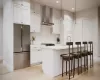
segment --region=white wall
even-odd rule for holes
[[[41,28],[41,32],[37,33],[31,33],[31,37],[30,37],[32,41],[32,36],[36,37],[35,38],[35,40],[34,44],[48,43],[52,43],[56,44],[57,42],[56,43],[56,38],[60,36],[61,35],[53,34],[52,31],[52,26],[44,26],[44,24]]]
[[[3,55],[2,51],[3,47],[2,49],[3,45],[2,47],[2,40],[3,42],[2,38],[2,34],[3,22],[3,9],[0,9],[0,55],[1,59]]]
[[[71,42],[72,41],[74,40],[72,40],[73,36],[72,38],[73,26],[73,13],[68,11],[64,11],[63,14],[64,15],[63,18],[61,28],[61,35],[60,36],[61,40],[61,44],[66,45],[66,42],[70,41],[69,39],[67,39],[69,35],[71,38]]]
[[[98,43],[98,8],[93,8],[85,10],[78,12],[77,13],[77,19],[76,17],[77,21],[77,24],[75,25],[80,25],[78,27],[80,27],[80,29],[78,28],[77,27],[77,26],[74,27],[78,29],[75,30],[77,31],[77,35],[74,34],[74,39],[78,40],[79,39],[82,41],[89,41],[90,40],[94,42],[94,54],[95,60],[96,60],[99,53],[98,50],[99,52]],[[82,36],[82,39],[79,37]]]
[[[4,65],[6,65],[8,69],[9,72],[13,71],[13,9],[12,0],[3,0],[3,56],[4,62],[3,60]]]

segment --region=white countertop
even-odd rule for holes
[[[58,50],[62,49],[60,50],[64,49],[68,49],[68,46],[66,45],[59,45],[51,46],[39,45],[31,45],[32,48],[41,49],[53,49]],[[73,48],[77,48],[76,44],[75,46],[74,44]]]

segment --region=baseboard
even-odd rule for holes
[[[29,66],[34,66],[42,64],[42,62],[37,62],[39,63],[34,63]]]

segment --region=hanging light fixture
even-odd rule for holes
[[[75,0],[74,4],[75,3],[74,7],[75,5],[75,10],[74,15],[75,23],[76,25],[76,0]]]
[[[63,0],[61,0],[61,22],[63,19]]]

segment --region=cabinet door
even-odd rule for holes
[[[25,7],[30,7],[30,0],[22,0],[22,5]]]
[[[41,24],[41,12],[40,5],[38,4],[34,4],[34,5],[31,10],[31,32],[40,32]]]
[[[53,24],[54,22],[53,29],[53,33],[56,34],[60,34],[60,32],[61,20],[60,22],[61,18],[60,11],[55,9],[53,9]]]
[[[40,32],[40,26],[41,28],[40,20],[41,22],[40,17],[38,14],[37,14],[33,12],[31,14],[31,32]]]
[[[42,59],[41,54],[41,50],[40,49],[32,48],[31,48],[30,61],[31,64],[35,64],[41,62],[41,57]]]
[[[13,0],[13,3],[17,5],[22,5],[22,0]]]
[[[16,23],[21,24],[22,22],[22,10],[21,5],[14,4],[14,23]]]
[[[23,24],[28,25],[30,25],[30,7],[24,7],[23,5],[22,10],[22,20]]]
[[[30,4],[28,0],[14,0],[14,23],[21,24],[30,25]]]

